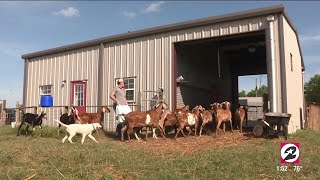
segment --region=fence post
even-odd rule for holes
[[[141,103],[142,105],[141,100],[141,92],[138,92],[137,99],[137,111],[141,111]]]
[[[159,88],[159,100],[163,100],[163,88]]]
[[[2,126],[5,126],[6,116],[6,112],[3,110],[6,109],[6,100],[3,100],[2,103],[2,107],[0,112],[1,114]]]
[[[68,113],[69,110],[67,105],[66,107],[65,105],[64,110],[62,114],[67,113]]]
[[[20,123],[20,108],[19,101],[17,101],[16,104],[15,120],[16,125],[18,123]]]

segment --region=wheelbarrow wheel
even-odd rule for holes
[[[263,133],[263,127],[260,125],[255,125],[253,129],[253,133],[255,137],[261,137],[261,136]]]

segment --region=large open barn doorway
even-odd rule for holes
[[[246,123],[243,124],[244,127],[253,127],[258,123],[257,120],[263,118],[263,114],[266,110],[265,108],[268,106],[265,106],[269,103],[264,101],[266,101],[266,96],[268,92],[268,87],[267,85],[268,81],[267,76],[266,74],[262,74],[260,75],[254,75],[238,76],[239,105],[241,106],[245,106],[247,109],[247,119]]]
[[[241,76],[250,75],[267,74],[265,31],[260,31],[256,32],[240,34],[221,37],[175,43],[175,68],[177,80],[176,93],[177,97],[175,103],[177,108],[187,104],[193,107],[196,105],[200,104],[207,108],[214,102],[230,101],[233,105],[237,105],[239,103],[238,94],[238,77]]]

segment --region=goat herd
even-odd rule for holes
[[[188,105],[171,112],[165,102],[161,101],[154,107],[156,108],[144,112],[136,111],[123,115],[124,121],[121,131],[121,140],[124,141],[124,134],[127,133],[128,139],[130,142],[130,136],[133,132],[137,140],[141,139],[137,134],[142,128],[146,127],[146,141],[149,133],[149,128],[152,128],[153,138],[157,138],[156,129],[160,131],[161,136],[164,138],[168,128],[172,126],[175,130],[175,137],[176,139],[180,131],[185,138],[185,129],[192,133],[191,127],[194,127],[194,135],[197,135],[198,128],[200,127],[199,136],[201,136],[203,131],[208,123],[212,123],[213,130],[217,135],[218,131],[223,131],[220,127],[222,124],[224,133],[226,121],[230,123],[231,131],[233,131],[231,105],[227,100],[221,104],[216,102],[211,105],[211,109],[207,110],[200,105],[195,106],[191,111]],[[91,134],[94,130],[101,128],[101,117],[105,113],[109,113],[110,109],[107,107],[100,107],[97,113],[78,113],[77,109],[72,106],[68,113],[62,114],[60,118],[60,121],[56,120],[59,124],[59,131],[62,124],[65,127],[68,134],[63,138],[62,143],[67,139],[72,143],[72,137],[77,133],[82,134],[82,144],[86,136],[97,142]],[[46,119],[46,114],[42,111],[39,115],[28,113],[24,114],[22,121],[18,129],[17,135],[20,135],[20,131],[23,124],[27,125],[26,126],[25,130],[28,134],[28,127],[32,126],[33,130],[37,126],[39,126],[42,134],[42,123],[43,119]],[[238,107],[233,115],[242,134],[242,125],[244,120],[247,119],[247,111],[245,107]]]
[[[131,112],[124,116],[125,122],[124,126],[121,130],[121,140],[124,141],[124,133],[127,132],[128,140],[130,140],[130,134],[133,132],[136,138],[140,140],[137,134],[138,130],[144,127],[152,127],[153,131],[153,137],[157,138],[154,130],[159,129],[162,137],[165,138],[166,127],[167,128],[171,126],[175,128],[175,137],[176,139],[180,131],[185,138],[184,128],[188,128],[189,134],[193,133],[190,127],[194,127],[194,134],[196,137],[198,128],[200,125],[200,130],[199,135],[202,136],[202,131],[207,123],[212,123],[213,127],[213,131],[215,131],[217,136],[218,131],[222,131],[219,126],[223,123],[223,132],[225,132],[225,123],[229,121],[230,123],[231,131],[233,131],[232,124],[232,118],[231,105],[228,101],[221,103],[217,103],[211,104],[211,109],[207,110],[200,105],[195,106],[190,112],[188,105],[171,112],[165,102],[161,102],[157,104],[155,108],[145,112]],[[242,123],[246,118],[247,110],[243,107],[238,107],[235,113],[235,118],[238,122],[240,130],[242,134]],[[149,128],[146,128],[146,141],[149,133]],[[136,128],[135,132],[132,131]]]

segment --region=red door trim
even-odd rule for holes
[[[71,86],[71,105],[74,105],[74,89],[75,85],[83,84],[84,86],[84,97],[83,97],[84,99],[83,106],[81,106],[75,107],[78,109],[79,113],[82,112],[86,112],[86,99],[87,101],[86,95],[87,95],[86,91],[87,83],[82,81],[72,81],[71,84],[72,88]]]
[[[172,69],[173,73],[173,110],[172,108],[173,112],[176,108],[177,110],[177,81],[176,83],[177,75],[177,66],[176,68],[177,64],[177,58],[175,45],[173,42],[173,44],[172,48],[173,46],[172,52],[173,50],[173,71]]]

